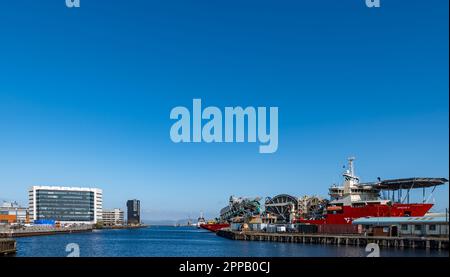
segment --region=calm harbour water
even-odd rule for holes
[[[79,244],[80,256],[85,257],[146,257],[159,256],[168,257],[172,256],[179,257],[237,257],[241,256],[248,257],[304,257],[311,256],[315,257],[336,256],[367,256],[364,247],[320,245],[282,243],[266,242],[234,241],[219,237],[208,231],[190,227],[151,226],[143,229],[115,230],[96,230],[90,233],[71,234],[17,238],[18,249],[17,257],[54,257],[67,256],[66,245],[70,243]],[[429,251],[421,249],[381,249],[381,256],[449,256],[449,251]]]

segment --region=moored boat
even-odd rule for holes
[[[212,232],[216,232],[220,230],[221,229],[230,227],[230,224],[228,223],[223,223],[210,222],[200,225],[200,227],[207,230]]]

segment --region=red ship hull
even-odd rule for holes
[[[390,205],[370,204],[363,207],[359,207],[343,206],[341,210],[331,213],[327,214],[325,219],[311,220],[305,219],[301,219],[298,221],[302,223],[319,224],[351,224],[354,219],[365,217],[393,217],[416,216],[424,216],[431,208],[434,204],[400,204],[396,203],[391,206]]]
[[[216,232],[223,228],[226,228],[230,226],[230,224],[226,223],[207,223],[205,224],[201,224],[200,227],[207,230],[212,232]]]

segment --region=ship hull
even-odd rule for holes
[[[201,224],[200,227],[207,230],[212,232],[216,232],[223,228],[227,228],[231,225],[227,223],[208,223],[206,224]]]
[[[416,216],[424,216],[431,208],[434,204],[427,204],[403,204],[383,205],[376,204],[372,205],[368,205],[363,207],[357,207],[343,206],[341,211],[334,213],[327,214],[326,219],[313,220],[305,219],[301,219],[298,221],[302,223],[317,224],[351,224],[354,219],[365,217],[393,217]]]

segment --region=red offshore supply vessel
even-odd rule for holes
[[[433,204],[429,203],[425,200],[425,188],[433,187],[433,193],[436,186],[444,184],[449,181],[444,178],[411,178],[384,180],[382,181],[379,177],[377,182],[369,183],[360,183],[358,177],[354,175],[353,162],[354,158],[349,158],[349,162],[348,169],[343,173],[344,181],[343,186],[332,186],[329,190],[330,199],[321,218],[299,218],[294,220],[294,222],[315,224],[317,225],[326,224],[351,224],[354,219],[365,217],[396,217],[423,216],[432,208]],[[423,199],[422,203],[409,203],[410,194],[410,190],[423,188]],[[388,194],[388,197],[380,198],[381,193]],[[406,191],[405,196],[401,195]]]
[[[229,227],[231,225],[228,223],[218,223],[215,221],[210,221],[206,222],[203,216],[203,214],[202,212],[199,218],[198,217],[197,228],[202,228],[212,232],[216,232],[221,229]]]
[[[228,223],[223,223],[209,222],[207,223],[201,224],[200,227],[207,230],[212,232],[216,232],[223,228],[227,228],[231,225]]]

